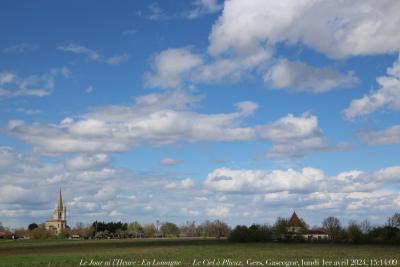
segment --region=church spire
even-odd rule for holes
[[[60,188],[58,197],[57,208],[58,211],[62,211],[63,210],[63,206],[62,197],[61,188]]]

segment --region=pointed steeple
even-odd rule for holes
[[[294,211],[288,223],[289,226],[301,226],[302,224],[300,220],[295,211]]]
[[[63,211],[63,206],[62,197],[61,188],[60,188],[58,197],[57,208],[58,211]]]

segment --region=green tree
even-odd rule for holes
[[[187,221],[186,224],[180,227],[180,233],[187,237],[192,237],[199,236],[201,233],[200,234],[199,229],[196,225],[195,221]]]
[[[130,231],[135,232],[135,233],[139,233],[143,232],[143,228],[141,224],[139,222],[135,221],[130,223],[129,223],[127,228],[129,232]]]
[[[179,229],[177,225],[173,223],[167,222],[166,222],[162,224],[160,229],[162,236],[166,237],[167,236],[178,236],[179,234]]]
[[[210,237],[217,237],[215,238],[225,237],[229,236],[231,230],[227,224],[219,220],[211,221],[207,220],[199,226],[201,232],[203,236]]]
[[[47,239],[51,237],[53,237],[56,235],[52,232],[47,230],[43,227],[38,227],[29,232],[29,236],[33,239]]]
[[[347,229],[348,241],[355,244],[362,243],[364,239],[364,236],[362,232],[361,228],[358,224],[354,222],[350,222],[348,227]]]
[[[36,223],[32,223],[28,225],[28,230],[32,231],[33,230],[39,227]]]
[[[153,224],[148,224],[143,227],[143,230],[145,237],[154,237],[157,231],[156,226]]]
[[[288,223],[288,219],[280,217],[278,217],[275,223],[272,228],[272,230],[273,234],[276,239],[286,239],[288,238],[287,233]]]
[[[71,236],[71,232],[69,228],[65,228],[61,229],[61,230],[58,236],[61,238],[67,238]]]

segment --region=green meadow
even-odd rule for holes
[[[231,243],[226,240],[206,239],[137,239],[133,240],[11,240],[0,241],[0,267],[66,266],[64,267],[76,266],[193,266],[400,266],[400,247],[396,246],[323,244],[245,243]]]

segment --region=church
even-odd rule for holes
[[[67,224],[66,217],[66,208],[63,204],[62,197],[61,188],[59,191],[57,205],[53,213],[53,218],[45,222],[45,228],[48,230],[53,231],[57,234],[58,234],[62,231],[61,230],[66,228]]]
[[[324,229],[320,228],[313,229],[311,230],[307,230],[307,228],[306,224],[303,220],[299,218],[295,211],[294,211],[291,217],[288,222],[287,228],[287,232],[288,236],[292,239],[302,239],[310,241],[319,240],[325,240],[329,239],[329,235],[328,234]]]

